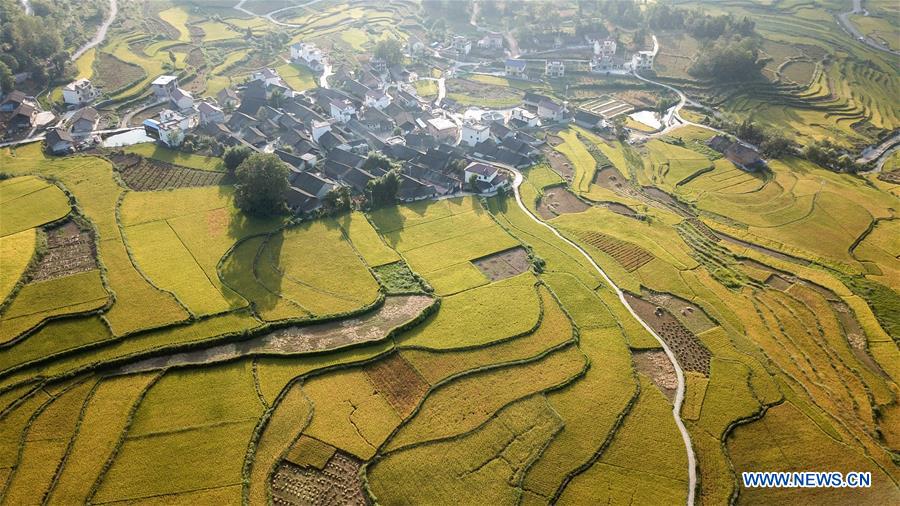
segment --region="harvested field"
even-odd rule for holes
[[[579,199],[570,191],[564,187],[559,186],[551,188],[545,190],[537,206],[538,213],[545,219],[551,219],[561,214],[582,212],[590,207],[589,205]]]
[[[711,320],[701,308],[686,300],[672,294],[655,292],[644,289],[642,291],[642,297],[651,303],[664,308],[674,315],[680,321],[693,333],[698,334],[716,326],[716,323]]]
[[[395,352],[387,357],[370,364],[363,369],[373,386],[391,405],[400,417],[404,419],[411,414],[429,389],[429,384],[409,362],[399,354]]]
[[[222,184],[225,173],[192,169],[177,166],[164,162],[143,157],[130,153],[113,154],[109,157],[128,188],[138,191],[149,191],[187,187],[210,186]]]
[[[586,232],[579,235],[581,240],[588,244],[609,255],[629,272],[633,271],[648,263],[656,257],[641,247],[629,242],[623,241],[611,236],[597,232]]]
[[[572,182],[574,175],[574,169],[564,155],[553,149],[547,149],[542,150],[545,156],[552,169],[562,176],[568,183]],[[563,141],[559,137],[547,135],[547,139],[551,146],[561,145]]]
[[[287,354],[316,352],[335,349],[358,343],[374,341],[384,338],[391,330],[414,318],[433,303],[433,298],[414,294],[413,296],[389,296],[378,310],[361,316],[330,322],[304,326],[292,326],[279,329],[245,341],[219,345],[187,352],[151,358],[128,365],[122,371],[127,372],[150,370],[176,365],[216,363],[243,356],[263,354]]]
[[[614,166],[606,166],[598,169],[592,183],[613,191],[621,190],[627,183],[627,179],[623,177],[621,173]]]
[[[329,460],[323,469],[303,468],[284,461],[272,476],[271,487],[273,503],[277,505],[355,505],[364,506],[368,503],[359,474],[361,462],[348,454],[337,451]]]
[[[667,310],[626,292],[625,296],[629,304],[641,318],[651,326],[654,330],[666,343],[674,354],[680,366],[687,371],[695,371],[708,376],[709,372],[711,355],[709,351],[696,336]]]
[[[518,246],[513,248],[473,260],[472,263],[487,277],[493,282],[508,278],[527,271],[531,265],[527,251],[523,248]]]
[[[68,221],[60,225],[50,228],[46,232],[46,249],[40,261],[31,268],[27,274],[27,280],[32,281],[44,281],[92,270],[97,268],[96,251],[93,235],[89,230],[81,230],[73,221]]]
[[[98,53],[94,64],[95,68],[94,76],[92,80],[93,84],[108,94],[112,93],[147,75],[141,67],[124,61],[109,53],[100,51]]]
[[[673,402],[677,387],[677,378],[674,367],[665,352],[661,350],[644,350],[633,352],[633,361],[635,369],[639,372],[649,377],[653,382],[671,402]]]
[[[625,216],[633,218],[638,218],[639,214],[631,208],[624,204],[619,203],[615,202],[600,202],[597,204],[606,208],[615,213]]]

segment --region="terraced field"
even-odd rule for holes
[[[701,504],[804,503],[898,504],[900,404],[898,209],[895,187],[877,175],[838,174],[796,157],[767,160],[767,170],[749,173],[704,146],[712,131],[686,126],[638,143],[612,141],[575,127],[547,134],[546,162],[527,169],[514,197],[461,197],[363,210],[300,221],[249,218],[238,211],[220,160],[144,146],[104,159],[94,156],[46,157],[37,144],[0,149],[0,273],[0,503],[289,504],[685,504],[693,494]],[[730,0],[707,8],[753,14],[764,40],[766,83],[751,82],[718,91],[688,78],[683,53],[698,48],[689,36],[664,37],[658,71],[738,119],[748,116],[801,137],[866,143],[896,127],[896,64],[838,33],[831,16],[815,3]],[[273,28],[266,19],[239,15],[229,1],[218,10],[159,3],[132,15],[96,53],[93,70],[130,69],[107,92],[124,104],[142,95],[146,81],[167,66],[194,74],[205,94],[279,58],[244,40],[248,31],[258,39]],[[418,4],[407,2],[323,2],[313,8],[291,7],[276,15],[292,40],[312,40],[335,52],[368,49],[378,37],[424,31]],[[752,489],[739,483],[740,472],[831,470],[872,472],[872,488]],[[475,75],[456,91],[473,101],[513,100],[525,87],[502,78]],[[585,105],[607,117],[627,113],[628,104],[594,93]],[[284,65],[282,73],[297,89],[316,84],[306,72]],[[250,1],[243,8],[264,14],[272,2]],[[203,63],[188,60],[201,43]]]

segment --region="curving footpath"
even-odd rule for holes
[[[519,188],[524,179],[522,173],[518,170],[509,166],[504,166],[515,174],[513,185],[514,195],[519,208],[534,221],[549,230],[560,239],[580,251],[605,281],[616,293],[619,299],[632,315],[660,344],[674,367],[677,378],[677,386],[673,409],[673,417],[684,441],[688,464],[688,489],[687,506],[693,506],[697,481],[696,470],[696,460],[689,434],[680,417],[680,412],[685,392],[685,379],[684,374],[673,353],[663,339],[634,311],[625,298],[623,292],[615,285],[611,279],[582,247],[560,234],[555,228],[539,219],[524,204],[520,195]]]

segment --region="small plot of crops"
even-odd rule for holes
[[[5,301],[24,273],[30,262],[34,253],[36,244],[36,229],[32,228],[13,234],[0,237],[0,262],[4,266],[0,273],[0,301]]]
[[[0,214],[4,217],[0,224],[0,237],[13,234],[57,220],[67,215],[70,210],[69,200],[59,187],[44,180],[33,176],[26,176],[0,181]]]
[[[451,79],[446,82],[447,90],[447,97],[461,105],[467,105],[491,108],[504,108],[513,107],[522,103],[524,92],[518,89],[465,79]]]
[[[291,63],[287,63],[276,68],[283,80],[287,83],[289,87],[296,91],[303,91],[317,87],[317,79],[307,66]]]
[[[639,268],[653,259],[653,255],[636,245],[616,239],[608,235],[597,232],[588,232],[581,237],[584,242],[600,250],[609,255],[625,268],[629,272]]]
[[[559,136],[564,142],[554,147],[567,158],[574,168],[574,175],[571,183],[574,189],[578,192],[584,192],[589,190],[589,186],[593,180],[597,165],[595,160],[591,154],[586,148],[574,130],[568,130],[558,133]]]
[[[124,183],[131,189],[139,191],[147,191],[198,186],[208,186],[220,184],[225,174],[221,172],[191,169],[172,165],[168,163],[143,157],[135,154],[108,155]]]
[[[185,153],[166,148],[156,143],[146,143],[130,146],[124,149],[124,153],[131,153],[179,166],[199,170],[224,172],[224,163],[221,158]]]

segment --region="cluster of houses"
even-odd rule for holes
[[[88,79],[79,79],[68,84],[62,88],[62,97],[65,104],[76,108],[65,116],[46,132],[47,143],[52,153],[59,154],[70,152],[78,143],[83,141],[96,129],[100,116],[97,110],[87,105],[99,97],[100,93]],[[6,136],[12,137],[23,136],[37,129],[46,128],[58,118],[53,112],[43,110],[40,104],[34,97],[28,96],[22,91],[15,90],[8,93],[0,103],[0,123],[4,127]]]
[[[641,50],[630,55],[620,54],[617,42],[611,37],[604,38],[587,36],[587,40],[592,48],[592,54],[589,64],[590,71],[594,73],[627,72],[653,69],[656,50]],[[527,68],[535,60],[517,59],[506,59],[504,66],[504,72],[506,76],[520,79],[528,77]],[[560,59],[546,59],[543,63],[543,76],[549,78],[561,78],[565,76],[566,68],[565,62]],[[540,65],[540,59],[536,62]]]

